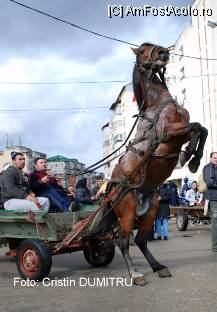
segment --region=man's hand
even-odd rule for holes
[[[67,196],[71,196],[75,197],[76,195],[74,191],[69,191],[67,194]]]
[[[48,183],[49,181],[49,176],[47,175],[43,177],[40,181],[43,183]]]
[[[35,201],[35,194],[33,193],[29,194],[28,194],[26,198],[25,197],[26,200]]]
[[[162,200],[161,199],[161,196],[160,195],[156,195],[158,201]]]

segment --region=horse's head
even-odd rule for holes
[[[148,90],[147,89],[149,85],[147,81],[157,82],[159,85],[159,80],[162,84],[163,88],[167,88],[164,75],[169,58],[169,49],[167,48],[149,43],[144,43],[138,48],[131,48],[136,55],[136,63],[134,67],[133,76],[133,84],[134,94],[137,100],[138,105],[141,110],[141,104],[145,96],[144,93],[147,95]],[[146,86],[144,91],[144,86]],[[158,76],[156,75],[158,72]]]
[[[139,64],[145,67],[149,65],[150,64],[155,64],[159,69],[166,66],[169,59],[169,50],[166,48],[149,43],[144,43],[138,48],[132,48],[133,52],[135,53],[137,58],[136,61],[139,66]]]

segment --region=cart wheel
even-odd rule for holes
[[[114,257],[115,253],[115,246],[113,241],[91,241],[90,247],[87,249],[83,249],[84,256],[87,262],[93,266],[98,267],[104,267],[110,264],[112,261]]]
[[[186,231],[188,224],[188,217],[185,211],[183,210],[182,210],[177,214],[176,219],[177,227],[179,231]]]
[[[16,260],[17,267],[19,272],[21,276],[25,279],[29,278],[31,280],[40,281],[44,278],[48,276],[51,268],[52,262],[52,257],[49,249],[42,240],[38,239],[28,239],[23,241],[20,245],[18,249]]]

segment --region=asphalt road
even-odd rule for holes
[[[157,274],[153,273],[136,246],[131,246],[131,252],[136,267],[145,274],[147,285],[143,287],[135,286],[126,286],[130,283],[124,261],[117,247],[114,262],[108,268],[92,268],[86,262],[81,252],[53,257],[53,264],[49,279],[71,280],[72,286],[47,286],[40,283],[35,286],[28,286],[14,285],[14,277],[19,277],[14,260],[8,260],[4,254],[7,248],[0,248],[0,312],[31,311],[43,312],[48,311],[99,312],[126,312],[131,311],[160,312],[177,312],[181,311],[190,312],[217,312],[217,254],[210,252],[210,226],[206,225],[194,227],[185,232],[177,232],[174,223],[169,228],[169,241],[154,241],[149,243],[149,247],[157,259],[162,263],[168,266],[172,274],[171,278],[160,279]],[[106,280],[110,286],[95,287],[91,286],[97,279],[102,281]],[[122,286],[111,286],[111,277],[116,283],[118,278],[127,278]],[[87,281],[91,284],[82,287]]]

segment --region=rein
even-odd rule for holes
[[[123,142],[121,146],[120,146],[115,150],[111,153],[97,162],[90,166],[85,169],[84,171],[78,172],[75,176],[81,175],[92,172],[93,171],[107,164],[113,160],[121,156],[119,155],[115,156],[114,158],[110,159],[106,162],[102,163],[104,161],[109,158],[113,155],[123,147],[125,146],[132,133],[136,126],[138,122],[140,116],[139,115],[142,111],[144,107],[145,103],[145,101],[143,100],[140,111],[139,111],[138,117],[137,115],[134,117],[137,117],[127,137],[124,142]],[[120,154],[124,154],[124,152]],[[100,164],[102,165],[99,165]],[[98,165],[100,166],[97,166]]]
[[[72,228],[71,232],[67,234],[63,240],[55,245],[54,248],[55,252],[59,252],[62,249],[70,245],[70,244],[74,239],[78,237],[78,236],[91,221],[93,221],[97,214],[105,208],[107,204],[111,202],[111,201],[116,195],[120,195],[121,192],[125,187],[128,183],[127,182],[136,171],[150,158],[153,153],[157,148],[162,141],[164,141],[167,136],[168,135],[163,133],[150,147],[146,152],[144,156],[125,177],[105,198],[98,208],[93,212],[85,219],[83,219],[76,223]],[[107,213],[111,211],[119,201],[119,199],[115,202],[113,202],[110,208],[107,212]],[[124,194],[126,193],[124,190]]]

